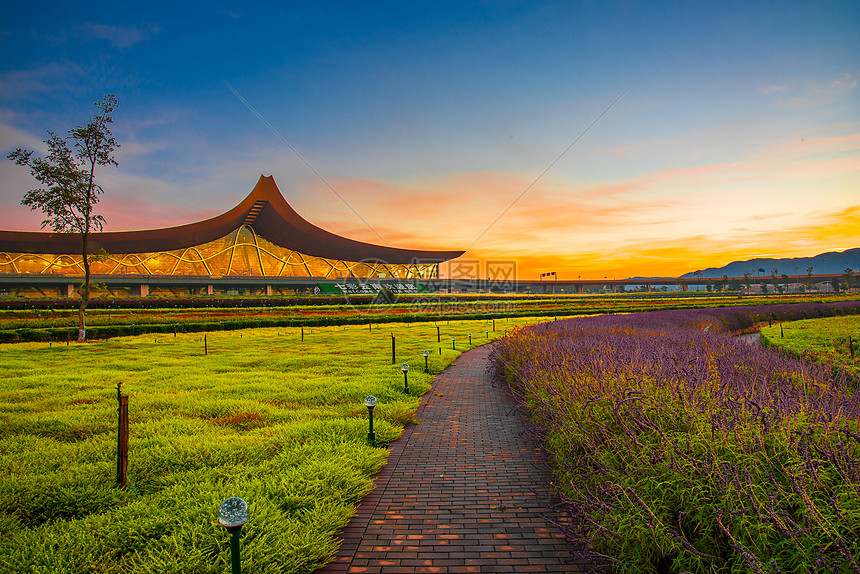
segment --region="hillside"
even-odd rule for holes
[[[731,277],[742,277],[747,271],[753,275],[770,275],[774,268],[778,269],[778,275],[787,274],[791,276],[807,274],[807,268],[812,267],[814,274],[823,274],[842,273],[847,267],[856,270],[860,267],[860,248],[854,248],[839,252],[828,252],[811,257],[791,258],[757,258],[744,261],[736,261],[719,268],[709,268],[687,273],[680,277],[687,278],[695,278],[699,272],[703,278],[721,278],[725,275]],[[763,274],[759,269],[764,269]]]

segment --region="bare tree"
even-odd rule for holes
[[[89,237],[91,232],[102,230],[105,219],[93,211],[104,189],[94,181],[96,166],[118,165],[112,153],[119,147],[109,128],[113,122],[112,114],[117,104],[115,94],[109,94],[95,104],[96,114],[91,113],[89,123],[71,129],[65,139],[48,130],[48,139],[44,140],[48,150],[46,158],[33,157],[34,151],[17,148],[6,156],[19,165],[29,167],[32,175],[43,187],[26,192],[21,203],[33,210],[41,210],[45,217],[41,224],[42,228],[49,227],[55,232],[80,234],[84,274],[84,280],[80,290],[79,323],[78,342],[86,339],[85,311],[90,297],[90,262],[105,256],[104,252],[96,254],[90,252]],[[73,147],[69,148],[68,142],[73,142]]]

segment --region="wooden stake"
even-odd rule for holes
[[[207,334],[204,334],[204,355],[208,355],[208,349]]]
[[[128,451],[129,429],[128,395],[121,395],[121,388],[118,384],[117,388],[118,394],[118,415],[119,413],[118,428],[117,457],[117,473],[116,478],[117,484],[121,487],[125,487],[127,483]]]
[[[392,364],[396,364],[395,343],[395,337],[392,332],[391,337],[392,358]]]

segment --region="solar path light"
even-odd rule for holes
[[[364,400],[364,405],[368,408],[369,416],[369,425],[368,440],[372,446],[375,444],[375,434],[373,428],[373,410],[377,403],[376,397],[372,395],[367,395]]]
[[[430,350],[423,350],[423,355],[425,359],[425,373],[429,373],[428,359],[430,354]]]
[[[471,332],[468,334],[469,338],[469,345],[471,348],[472,342],[472,334]]]
[[[408,382],[408,378],[409,364],[405,363],[401,365],[401,371],[402,369],[404,375],[405,393],[409,394]]]
[[[240,552],[239,537],[242,526],[247,522],[249,515],[247,503],[241,498],[237,497],[230,497],[221,504],[218,511],[218,516],[220,525],[226,528],[230,537],[232,574],[241,574]]]
[[[452,342],[452,350],[454,350],[456,349],[455,345],[456,337],[453,337],[451,338]]]
[[[487,330],[485,331],[486,335],[486,339],[490,338],[489,337],[489,330]]]

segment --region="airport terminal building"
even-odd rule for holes
[[[89,244],[90,254],[104,250],[108,255],[91,264],[92,280],[104,286],[112,294],[144,295],[161,291],[173,293],[210,294],[217,292],[241,292],[267,294],[303,292],[313,288],[315,282],[342,284],[367,279],[396,284],[438,278],[439,264],[462,255],[463,251],[431,251],[400,249],[355,241],[326,231],[306,221],[285,200],[272,177],[261,176],[251,193],[238,205],[222,215],[203,221],[174,227],[137,231],[91,233]],[[0,281],[7,295],[29,290],[43,294],[71,295],[83,272],[80,235],[75,233],[0,231]]]

